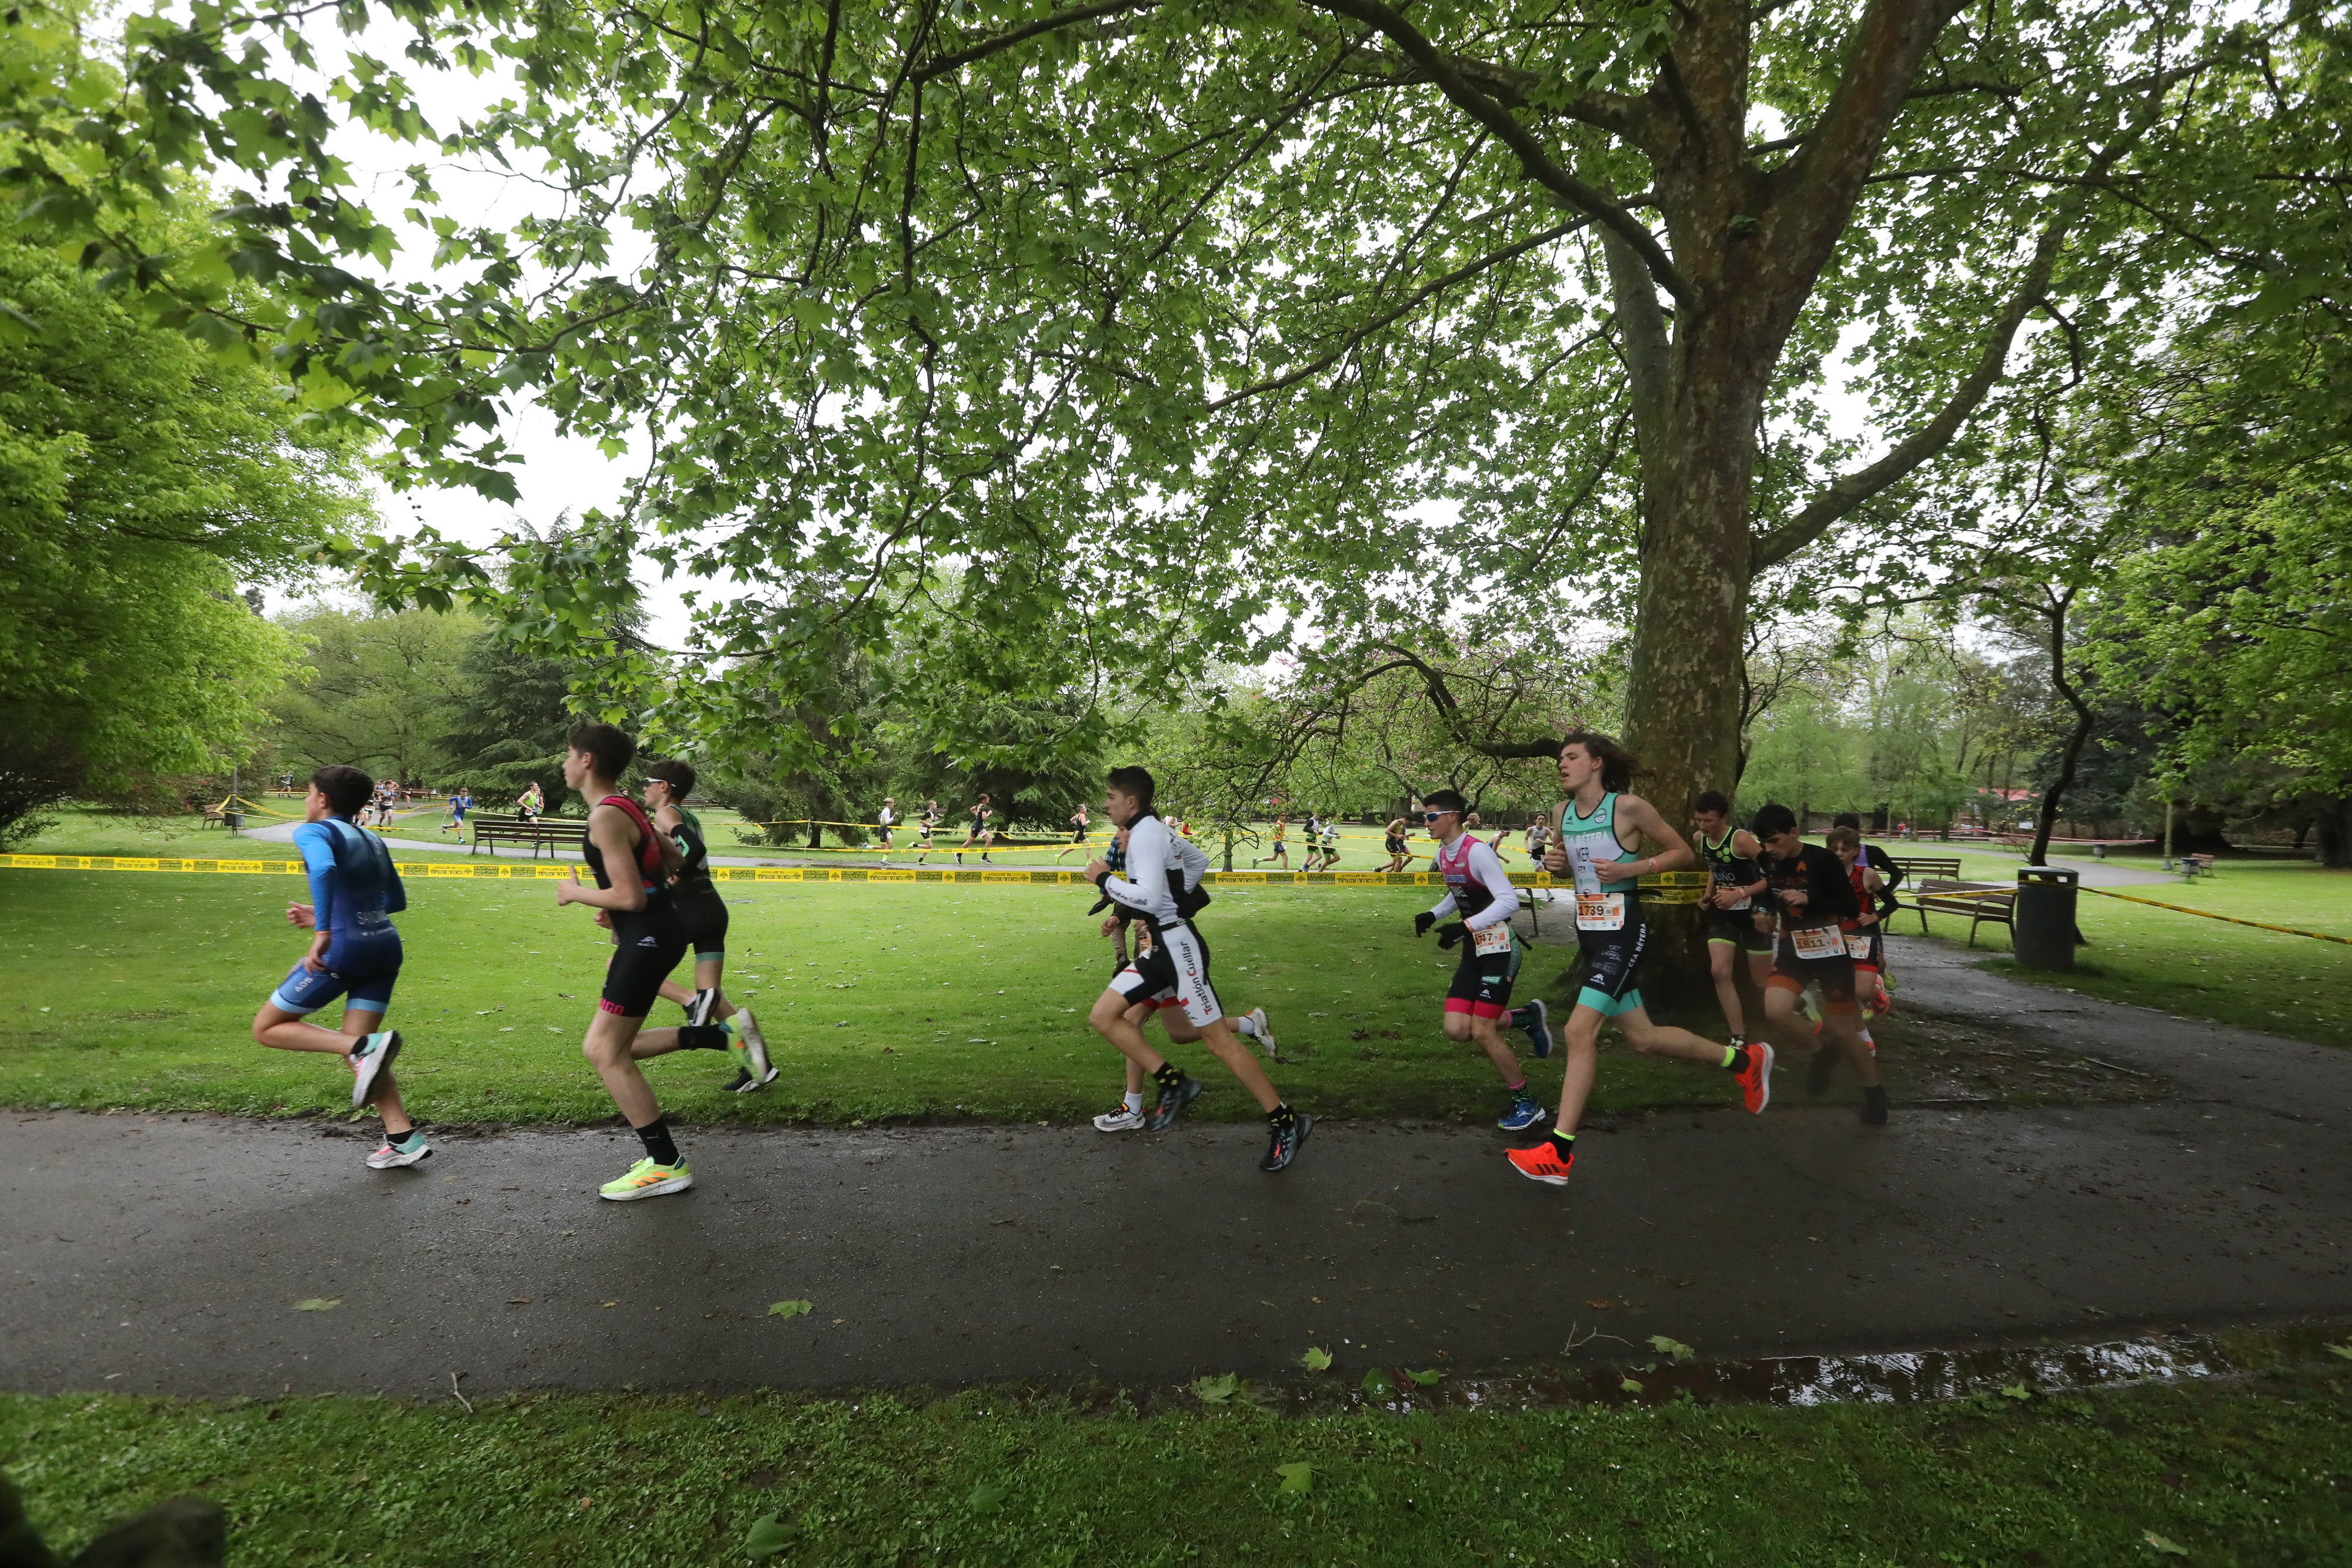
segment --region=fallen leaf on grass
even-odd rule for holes
[[[2034,1397],[2034,1391],[2028,1385],[2021,1383],[2000,1387],[1999,1391],[2001,1396],[2022,1403]]]
[[[1191,1386],[1193,1393],[1205,1403],[1219,1404],[1230,1401],[1241,1388],[1241,1383],[1236,1375],[1229,1373],[1213,1376],[1203,1376],[1195,1380]]]
[[[1276,1472],[1283,1478],[1277,1490],[1281,1493],[1306,1493],[1312,1490],[1312,1466],[1306,1462],[1294,1462],[1276,1466]]]
[[[1376,1367],[1367,1371],[1360,1385],[1363,1392],[1378,1399],[1387,1399],[1393,1396],[1396,1390],[1392,1376],[1384,1369]]]
[[[1440,1380],[1441,1371],[1433,1368],[1422,1371],[1406,1369],[1406,1375],[1416,1385],[1426,1386],[1433,1385]]]
[[[1695,1349],[1688,1344],[1663,1334],[1650,1335],[1648,1341],[1654,1349],[1678,1363],[1695,1358]]]
[[[2152,1531],[2146,1531],[2143,1539],[2150,1548],[2158,1553],[2173,1556],[2187,1557],[2191,1555],[2187,1548]]]
[[[2330,1354],[2352,1361],[2352,1344],[2328,1344],[2324,1346]]]
[[[757,1519],[751,1527],[744,1542],[745,1552],[754,1558],[769,1558],[781,1554],[792,1545],[799,1533],[794,1528],[772,1514]]]
[[[341,1298],[312,1298],[295,1302],[296,1310],[309,1312],[320,1312],[333,1310],[341,1304]]]
[[[992,1513],[1000,1510],[1009,1495],[1009,1489],[1003,1486],[982,1482],[975,1484],[967,1499],[967,1504],[974,1512]]]
[[[1310,1346],[1301,1358],[1305,1368],[1312,1373],[1328,1370],[1332,1364],[1333,1357],[1328,1350]]]
[[[1643,1391],[1643,1386],[1639,1381],[1628,1376],[1621,1379],[1620,1389],[1627,1394],[1637,1394]]]
[[[767,1315],[789,1318],[809,1314],[813,1309],[813,1302],[807,1300],[794,1300],[773,1302],[769,1308]]]

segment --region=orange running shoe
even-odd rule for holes
[[[1534,1147],[1507,1150],[1506,1157],[1516,1170],[1531,1180],[1556,1186],[1566,1186],[1573,1161],[1573,1150],[1563,1159],[1559,1153],[1559,1140],[1548,1136]]]
[[[1742,1092],[1745,1109],[1751,1114],[1759,1113],[1769,1105],[1770,1094],[1770,1076],[1775,1061],[1773,1048],[1768,1043],[1758,1041],[1746,1046],[1749,1060],[1747,1069],[1737,1074],[1737,1081]]]

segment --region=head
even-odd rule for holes
[[[1423,819],[1431,833],[1445,842],[1450,842],[1464,831],[1467,800],[1456,790],[1445,789],[1432,793],[1423,800]]]
[[[612,725],[590,721],[577,726],[568,737],[563,775],[567,787],[583,791],[591,777],[611,783],[616,782],[636,755],[634,738]]]
[[[647,768],[646,796],[649,803],[682,806],[690,796],[696,785],[698,776],[692,765],[681,760],[667,759],[650,765]]]
[[[1858,830],[1850,826],[1839,825],[1832,828],[1825,837],[1825,844],[1837,855],[1840,860],[1850,867],[1861,854],[1862,841]]]
[[[1484,826],[1481,815],[1475,811],[1467,814],[1464,820],[1464,824],[1466,829],[1478,830]]]
[[[1720,834],[1729,820],[1730,803],[1721,791],[1709,790],[1701,793],[1694,802],[1693,812],[1694,823],[1703,833],[1711,838]]]
[[[1639,769],[1636,759],[1612,737],[1592,729],[1578,728],[1564,739],[1558,759],[1562,788],[1572,794],[1583,791],[1596,778],[1602,791],[1622,792]]]
[[[988,793],[982,792],[977,796],[977,804],[982,806],[988,806],[992,804],[992,798]]]
[[[896,802],[894,798],[889,798],[886,797],[883,805],[887,807],[895,809]]]
[[[1153,811],[1156,793],[1156,781],[1148,770],[1139,766],[1129,765],[1110,769],[1107,777],[1106,813],[1117,826],[1125,827]]]
[[[1861,828],[1860,813],[1849,811],[1836,814],[1832,820],[1832,828],[1853,829],[1858,834]]]
[[[349,818],[367,806],[375,789],[375,781],[362,770],[348,765],[329,765],[316,769],[310,778],[306,804],[314,821],[324,815]]]
[[[1792,858],[1802,845],[1794,813],[1790,809],[1777,803],[1769,803],[1758,810],[1750,828],[1765,852],[1780,859]]]

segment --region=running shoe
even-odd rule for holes
[[[365,1163],[370,1168],[383,1169],[412,1166],[429,1156],[434,1150],[414,1128],[398,1139],[387,1138],[383,1145],[366,1157]]]
[[[374,1097],[378,1077],[398,1053],[403,1043],[398,1030],[374,1031],[363,1037],[350,1053],[349,1060],[354,1077],[351,1103],[357,1108],[370,1103]]]
[[[1750,1113],[1760,1114],[1769,1103],[1769,1082],[1775,1059],[1773,1049],[1769,1043],[1759,1041],[1745,1046],[1749,1059],[1748,1068],[1736,1075],[1742,1092],[1744,1107]]]
[[[1806,1083],[1808,1092],[1816,1095],[1825,1093],[1830,1087],[1835,1063],[1836,1051],[1832,1045],[1824,1045],[1815,1050],[1809,1064]]]
[[[1539,1059],[1548,1058],[1553,1051],[1553,1039],[1549,1028],[1547,1005],[1540,998],[1526,1002],[1518,1010],[1519,1025],[1528,1038],[1533,1054]]]
[[[730,1033],[730,1049],[740,1064],[749,1088],[762,1087],[779,1075],[770,1060],[764,1040],[754,1017],[748,1009],[740,1009],[727,1022]]]
[[[696,990],[687,1006],[689,1026],[703,1027],[709,1025],[719,995],[715,988],[700,988]]]
[[[1145,1112],[1128,1108],[1123,1103],[1111,1111],[1093,1117],[1093,1124],[1099,1133],[1112,1134],[1143,1130],[1148,1123]]]
[[[1535,1146],[1506,1151],[1506,1158],[1518,1173],[1534,1181],[1559,1186],[1567,1186],[1574,1157],[1572,1150],[1564,1160],[1559,1153],[1559,1139],[1548,1136]]]
[[[1270,1129],[1269,1148],[1260,1163],[1260,1170],[1271,1173],[1280,1172],[1289,1166],[1310,1133],[1314,1121],[1312,1116],[1304,1113],[1295,1113],[1286,1125]]]
[[[1160,1087],[1155,1104],[1147,1118],[1145,1130],[1156,1133],[1163,1131],[1174,1123],[1184,1109],[1202,1092],[1203,1085],[1186,1074],[1175,1087]]]
[[[1864,1100],[1861,1113],[1861,1120],[1864,1124],[1882,1125],[1887,1123],[1889,1111],[1888,1101],[1884,1088],[1879,1085],[1866,1088]]]
[[[1269,1060],[1278,1061],[1276,1040],[1270,1030],[1270,1025],[1264,1008],[1253,1008],[1244,1017],[1253,1023],[1255,1038],[1260,1048]]]
[[[1547,1113],[1534,1100],[1522,1098],[1515,1100],[1506,1113],[1496,1124],[1500,1130],[1515,1133],[1523,1132],[1538,1125],[1546,1120]]]
[[[693,1177],[683,1157],[675,1166],[662,1166],[647,1155],[642,1158],[621,1177],[602,1186],[598,1195],[603,1198],[614,1201],[629,1201],[686,1190],[693,1186]]]

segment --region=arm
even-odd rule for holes
[[[1127,875],[1123,877],[1106,870],[1096,879],[1101,892],[1120,906],[1149,916],[1161,917],[1173,912],[1173,899],[1168,889],[1164,829],[1158,832],[1130,832],[1127,858]]]
[[[645,907],[646,896],[636,865],[635,845],[631,841],[633,827],[624,813],[612,807],[598,805],[590,813],[587,831],[608,866],[626,866],[629,872],[617,886],[599,888],[572,881],[558,883],[558,905],[579,902],[604,911],[635,912]]]
[[[1517,889],[1509,881],[1491,846],[1482,843],[1470,850],[1467,870],[1495,895],[1486,909],[1465,920],[1464,925],[1474,931],[1508,921],[1518,911],[1519,900]]]
[[[1633,826],[1637,831],[1664,847],[1662,852],[1644,860],[1595,863],[1594,872],[1604,882],[1632,880],[1644,874],[1686,869],[1695,862],[1695,855],[1680,834],[1645,800],[1628,795],[1620,795],[1617,805],[1618,821]]]
[[[296,829],[292,839],[302,859],[311,894],[312,925],[322,936],[332,929],[336,919],[336,898],[339,876],[331,835],[333,831],[322,823],[305,822]]]

